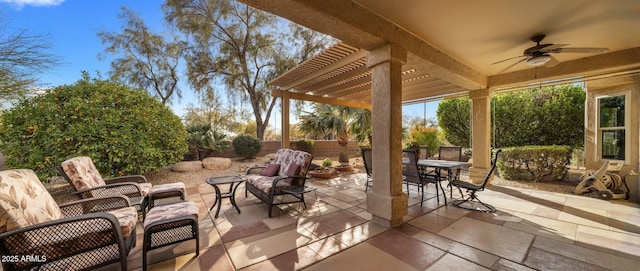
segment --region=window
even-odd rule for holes
[[[598,116],[598,151],[600,159],[613,160],[626,160],[628,151],[628,143],[626,140],[626,132],[629,120],[628,113],[625,109],[629,94],[623,94],[616,96],[602,96],[597,98]]]

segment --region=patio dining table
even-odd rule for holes
[[[442,185],[441,181],[445,179],[450,182],[454,178],[455,178],[452,172],[455,169],[469,168],[472,164],[468,162],[441,160],[424,159],[420,159],[416,162],[418,166],[429,168],[435,168],[435,175],[434,175],[443,194],[445,205],[447,204],[446,194]],[[447,175],[443,178],[441,171],[446,169]]]

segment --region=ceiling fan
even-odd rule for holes
[[[538,67],[538,66],[551,67],[556,65],[560,62],[549,54],[556,53],[591,53],[595,54],[600,53],[605,53],[609,51],[609,48],[573,47],[564,47],[569,45],[567,44],[552,44],[554,43],[540,44],[546,35],[542,34],[531,37],[533,38],[529,39],[537,44],[523,51],[523,55],[502,60],[491,64],[492,65],[515,59],[521,58],[521,59],[505,68],[498,73],[499,74],[509,69],[522,62],[526,62],[529,66]]]

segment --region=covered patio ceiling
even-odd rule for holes
[[[301,100],[343,105],[359,108],[370,108],[371,100],[371,72],[366,66],[366,56],[368,51],[350,46],[344,43],[338,43],[317,56],[272,80],[270,84],[280,89],[272,91],[272,95],[278,97],[282,96],[281,90],[288,90],[290,98]],[[413,54],[409,54],[407,62],[403,67],[402,79],[403,89],[403,103],[408,104],[419,102],[430,99],[439,99],[447,97],[466,95],[468,90],[429,74],[421,59]]]
[[[383,0],[324,1],[306,0],[283,0],[277,1],[239,0],[248,4],[341,40],[339,44],[272,81],[279,90],[273,91],[276,96],[282,95],[281,90],[288,90],[292,98],[361,107],[370,107],[370,73],[365,66],[367,52],[388,43],[399,44],[408,51],[408,59],[403,68],[403,102],[408,103],[460,95],[479,89],[506,90],[559,81],[582,81],[598,78],[639,73],[640,65],[640,1],[624,0],[610,2],[597,0],[565,1],[548,0],[528,1],[499,0],[493,1],[430,1],[408,0],[387,1]],[[542,43],[567,44],[567,47],[609,47],[610,53],[600,54],[568,53],[552,54],[560,63],[553,67],[532,67],[522,62],[503,72],[502,70],[517,60],[491,65],[495,62],[522,55],[524,50],[535,45],[529,38],[539,34],[547,34]]]

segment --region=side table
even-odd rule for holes
[[[217,204],[217,210],[215,216],[216,219],[219,214],[221,207],[221,202],[222,198],[229,198],[232,204],[236,209],[240,213],[241,212],[235,201],[235,193],[238,187],[245,180],[240,176],[225,176],[221,177],[210,177],[206,179],[206,183],[210,185],[215,189],[216,193],[216,199],[209,211],[211,211]],[[228,192],[221,193],[219,186],[225,184],[229,184],[229,188]]]

